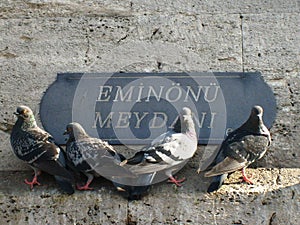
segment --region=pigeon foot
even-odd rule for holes
[[[243,181],[249,184],[254,184],[253,181],[250,180],[247,176],[245,170],[245,168],[243,168],[242,171]]]
[[[26,179],[23,181],[28,185],[30,185],[30,187],[32,190],[35,184],[37,185],[41,185],[37,180],[37,176],[34,176],[34,177],[31,182]]]
[[[185,178],[183,178],[179,180],[175,179],[178,177],[173,178],[175,177],[171,176],[170,176],[168,181],[169,183],[173,183],[177,186],[179,187],[183,185],[181,183],[185,181]]]
[[[93,188],[89,187],[90,182],[89,184],[89,182],[87,183],[83,186],[81,186],[77,184],[76,187],[77,189],[82,191],[89,190],[93,190]]]

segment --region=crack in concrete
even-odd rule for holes
[[[241,35],[241,46],[242,44],[241,48],[242,47],[241,51],[242,57],[241,56],[242,60],[242,71],[245,72],[244,63],[244,39],[243,24],[243,16],[244,15],[240,14],[240,18],[241,22],[240,21]]]
[[[126,35],[118,40],[117,43],[119,43],[124,40],[129,36],[127,33]]]
[[[91,50],[90,45],[90,39],[89,32],[89,28],[86,28],[85,31],[85,38],[87,42],[87,49],[85,53],[84,62],[85,65],[87,66],[91,64],[91,60],[89,56],[90,48]]]
[[[272,225],[276,216],[276,212],[274,212],[271,216],[269,220],[269,225]]]
[[[289,97],[291,106],[295,107],[294,106],[294,94],[293,96],[294,93],[291,87],[290,83],[287,83],[288,88],[289,92]]]
[[[129,210],[130,212],[129,207],[129,200],[127,200],[126,211],[126,225],[128,225],[130,219],[129,216]]]
[[[213,203],[212,201],[213,205],[213,209],[212,213],[214,224],[215,225],[217,225],[216,212],[216,199],[213,199]]]
[[[150,40],[153,40],[153,37],[157,34],[160,29],[161,28],[156,28],[152,33],[151,38],[150,36]]]
[[[129,203],[129,199],[127,202],[126,220],[126,225],[135,225],[138,223],[132,219],[132,215],[130,214]]]
[[[275,184],[278,185],[280,185],[281,181],[281,170],[279,169],[277,176],[275,180]]]

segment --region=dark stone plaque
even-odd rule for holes
[[[42,99],[40,107],[40,115],[44,128],[53,135],[59,144],[65,143],[65,139],[62,135],[67,124],[72,121],[81,123],[89,135],[102,138],[112,144],[146,144],[162,133],[172,128],[182,107],[187,106],[192,109],[200,144],[220,144],[229,131],[238,127],[248,118],[252,106],[261,105],[264,109],[264,121],[267,127],[270,128],[276,116],[276,102],[272,90],[263,80],[260,73],[216,72],[207,72],[187,73],[180,73],[59,73],[56,80],[48,89]]]

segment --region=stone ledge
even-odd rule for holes
[[[142,200],[129,202],[118,193],[109,181],[99,178],[92,183],[93,191],[81,192],[77,191],[71,196],[60,194],[55,185],[53,178],[47,175],[41,175],[39,181],[44,185],[35,187],[31,192],[27,185],[23,184],[23,179],[30,177],[31,172],[4,172],[0,172],[2,178],[0,182],[0,205],[3,216],[0,220],[0,224],[299,224],[299,217],[298,217],[300,185],[299,186],[300,169],[267,169],[263,168],[253,169],[247,169],[249,174],[253,174],[254,185],[240,184],[240,172],[234,173],[226,182],[218,192],[209,194],[205,193],[210,180],[193,172],[190,168],[185,168],[177,175],[181,177],[184,173],[187,179],[183,187],[177,188],[164,182],[153,185],[148,194]]]

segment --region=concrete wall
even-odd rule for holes
[[[279,224],[283,221],[297,224],[296,214],[299,204],[294,201],[299,195],[299,168],[300,140],[298,132],[300,123],[299,84],[300,59],[299,54],[300,39],[299,30],[300,12],[298,0],[236,1],[180,1],[130,0],[116,1],[111,0],[89,1],[40,0],[12,1],[0,1],[0,118],[1,126],[14,120],[12,113],[19,104],[29,105],[38,115],[39,103],[44,92],[55,79],[58,72],[99,72],[132,71],[138,72],[175,71],[260,71],[275,93],[278,112],[276,120],[271,130],[274,141],[268,153],[256,166],[274,168],[260,171],[271,181],[280,175],[286,186],[276,183],[275,193],[265,189],[252,192],[251,187],[245,186],[234,191],[231,185],[226,185],[223,194],[207,195],[203,192],[207,186],[207,180],[195,173],[200,156],[210,154],[211,150],[201,154],[201,147],[191,163],[187,165],[181,175],[191,175],[187,185],[177,190],[169,192],[170,185],[160,184],[154,186],[150,195],[140,202],[129,203],[105,186],[94,193],[80,193],[63,200],[59,200],[59,193],[50,188],[44,192],[40,186],[36,192],[28,192],[27,187],[20,183],[14,184],[10,181],[17,171],[24,171],[29,169],[13,155],[10,145],[8,133],[0,132],[0,171],[5,178],[2,182],[4,186],[10,183],[16,191],[3,189],[0,197],[3,209],[12,224],[27,221],[41,222],[33,211],[39,212],[43,219],[58,215],[55,207],[66,210],[58,216],[61,220],[48,220],[50,224],[62,223],[81,224],[86,223],[80,213],[85,213],[88,207],[93,207],[92,211],[101,211],[104,204],[111,214],[106,214],[102,223],[135,221],[139,224],[159,223],[180,224],[194,223],[211,224]],[[74,205],[78,200],[84,210],[67,214],[67,208]],[[100,223],[97,216],[87,216],[86,220]],[[19,217],[11,215],[13,206],[19,209]],[[272,199],[265,205],[260,202],[265,198]],[[98,203],[90,202],[93,195]],[[111,205],[110,194],[116,203]],[[40,196],[48,194],[52,197],[43,198]],[[61,201],[65,201],[68,207],[64,207]],[[259,187],[270,184],[262,182]],[[295,168],[279,170],[275,168]],[[290,207],[288,212],[283,206]],[[68,220],[68,215],[73,218]]]

